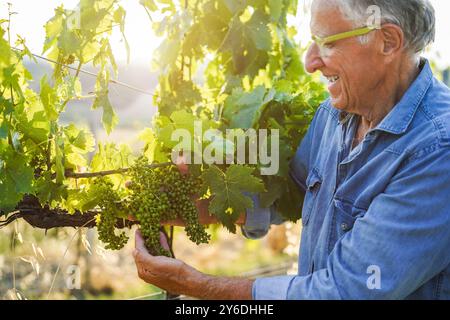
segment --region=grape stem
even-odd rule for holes
[[[119,168],[121,169],[102,171],[98,172],[86,173],[76,173],[69,171],[68,170],[65,174],[66,178],[80,179],[85,178],[90,178],[107,176],[116,174],[120,174],[127,173],[132,168]],[[162,163],[152,164],[148,165],[148,168],[154,169],[155,168],[165,167],[167,166],[174,165],[170,162],[165,162],[167,163]]]

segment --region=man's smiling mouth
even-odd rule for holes
[[[338,81],[340,78],[339,76],[327,76],[326,79],[332,84]]]

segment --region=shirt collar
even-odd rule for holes
[[[339,114],[339,122],[343,125],[345,125],[353,115],[353,114],[343,111],[340,111]]]
[[[394,134],[403,134],[407,130],[413,119],[415,114],[432,82],[433,74],[428,60],[424,59],[420,62],[423,67],[419,75],[406,92],[400,101],[374,130],[379,130]],[[350,119],[352,115],[344,111],[339,111],[339,120],[341,124],[345,124]]]

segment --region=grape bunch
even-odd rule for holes
[[[113,188],[114,186],[112,182],[106,178],[99,178],[94,180],[90,188],[90,194],[97,200],[98,204],[102,211],[96,215],[96,222],[99,238],[102,242],[106,243],[105,249],[119,250],[124,247],[128,240],[129,239],[123,231],[117,236],[115,232],[115,225],[119,216],[119,214],[123,209],[119,196]]]
[[[175,166],[171,166],[166,168],[160,169],[162,176],[162,190],[166,193],[169,200],[169,211],[166,219],[180,218],[185,222],[186,226],[185,230],[190,240],[198,245],[202,243],[207,243],[211,237],[205,232],[204,226],[199,223],[197,207],[192,199],[201,187],[201,180],[193,176],[181,174]]]
[[[169,252],[160,245],[160,233],[161,221],[167,221],[181,218],[186,224],[186,232],[190,239],[197,244],[209,242],[210,237],[206,232],[205,227],[200,224],[198,220],[198,216],[197,207],[192,199],[200,188],[201,184],[201,180],[193,175],[182,175],[175,166],[170,166],[159,168],[148,168],[148,160],[144,157],[140,157],[131,169],[130,174],[133,181],[129,187],[130,195],[128,199],[130,212],[134,214],[140,223],[141,232],[145,239],[147,249],[154,255],[159,255],[170,256]]]

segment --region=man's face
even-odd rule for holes
[[[380,89],[386,69],[381,56],[377,54],[376,39],[372,40],[367,44],[361,44],[357,37],[354,37],[337,41],[320,49],[316,43],[312,44],[307,53],[306,60],[306,70],[311,73],[319,71],[327,78],[329,83],[328,88],[333,106],[338,109],[354,113],[362,107],[373,104],[376,94],[382,93]],[[335,34],[352,30],[356,27],[350,21],[346,20],[340,11],[328,1],[320,0],[315,0],[312,7],[311,28],[312,34],[323,38]]]

